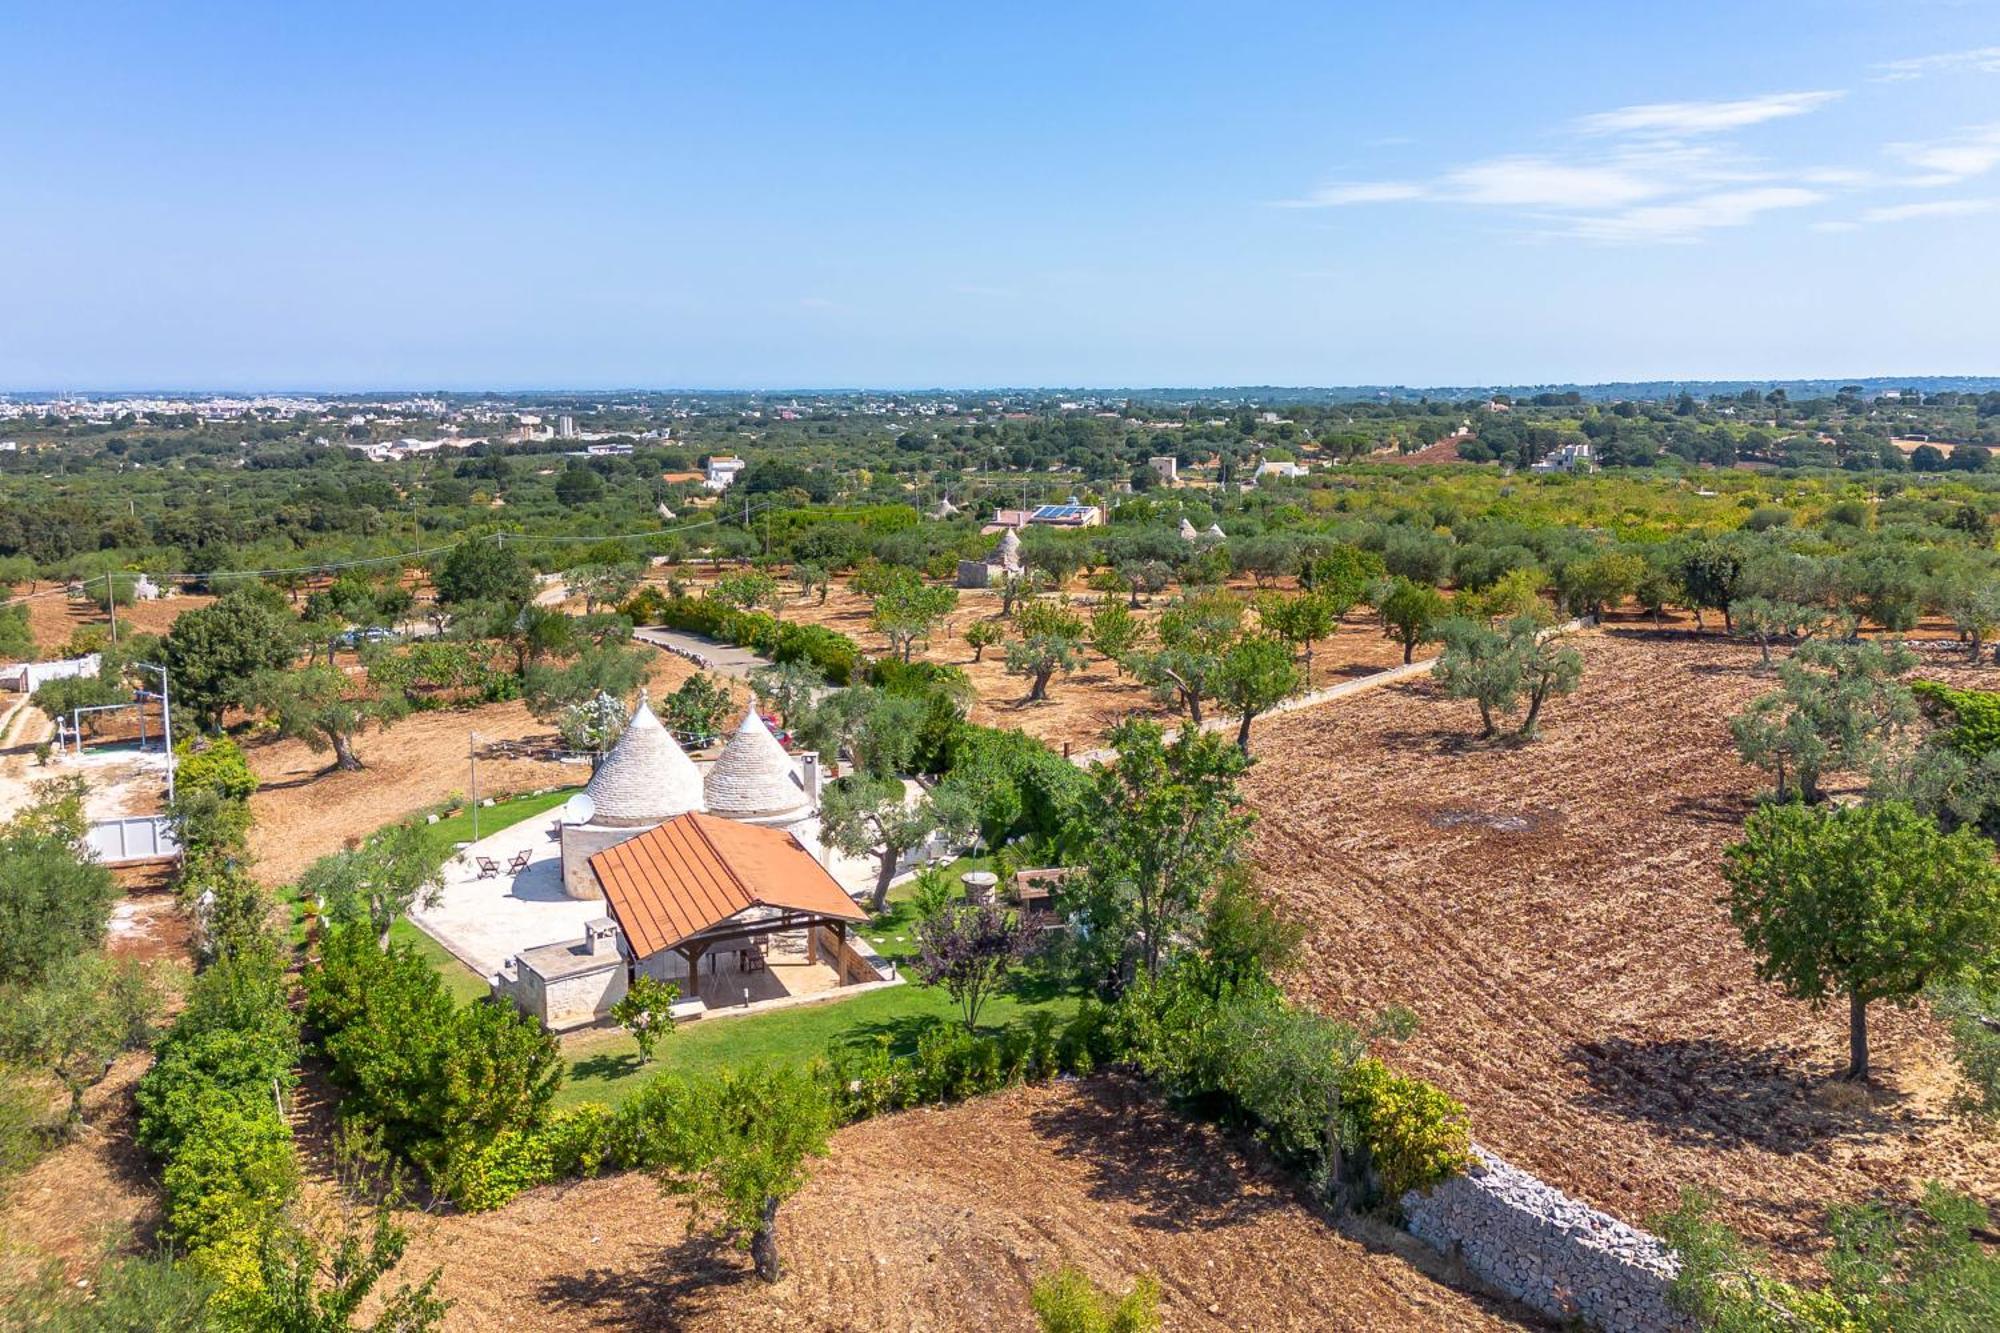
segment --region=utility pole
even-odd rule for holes
[[[118,631],[116,613],[115,589],[112,573],[108,570],[106,574],[107,606],[110,618],[110,641],[115,644],[118,639]]]
[[[475,844],[479,839],[479,801],[477,783],[477,769],[476,732],[468,730],[468,754],[471,772],[470,787],[470,804],[472,828],[472,840]]]

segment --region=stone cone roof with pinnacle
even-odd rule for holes
[[[1198,534],[1196,530],[1188,519],[1184,517],[1180,520],[1179,529],[1180,536],[1185,540],[1194,540]]]
[[[812,813],[811,803],[796,776],[792,761],[753,705],[709,771],[704,784],[707,811],[713,815],[737,819],[758,819],[795,814],[802,817]]]
[[[643,692],[619,741],[605,757],[584,790],[593,805],[593,824],[626,827],[651,825],[703,807],[703,781],[696,767],[656,716]]]
[[[997,564],[1010,571],[1017,571],[1022,567],[1020,538],[1016,530],[1009,528],[1001,536],[988,562],[990,564]]]

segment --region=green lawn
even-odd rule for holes
[[[705,1019],[679,1028],[659,1044],[652,1064],[640,1065],[635,1042],[624,1031],[597,1029],[564,1040],[564,1053],[570,1063],[568,1079],[556,1099],[558,1106],[593,1100],[615,1105],[657,1073],[669,1070],[697,1072],[760,1061],[802,1063],[845,1046],[865,1045],[885,1036],[899,1052],[913,1048],[918,1033],[936,1019],[959,1021],[959,1008],[946,991],[906,980],[906,984],[853,997],[751,1016]],[[991,998],[980,1011],[982,1028],[1003,1027],[1038,1009],[1048,1009],[1064,1021],[1076,1010],[1078,996],[1052,989],[1025,970],[1016,973],[1014,989]],[[909,884],[892,889],[890,911],[858,930],[883,957],[902,968],[915,951],[908,901]],[[984,864],[964,861],[949,868],[953,876]]]
[[[498,800],[493,807],[478,809],[479,836],[483,838],[537,814],[543,813],[564,803],[580,788],[571,787],[545,793]],[[427,827],[442,856],[450,854],[455,843],[473,841],[473,811],[468,807]]]

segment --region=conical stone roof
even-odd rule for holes
[[[1001,536],[989,560],[989,564],[997,564],[1010,571],[1018,571],[1021,567],[1021,543],[1018,533],[1012,528],[1008,528]]]
[[[793,763],[753,705],[707,774],[704,785],[707,812],[732,819],[760,819],[789,814],[810,815],[811,803],[795,776]]]
[[[698,770],[655,715],[643,694],[618,742],[606,756],[584,790],[593,802],[593,824],[626,827],[651,825],[703,807],[703,782]]]

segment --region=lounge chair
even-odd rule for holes
[[[527,869],[531,860],[531,850],[523,849],[510,860],[507,871],[511,875],[518,875]]]
[[[484,856],[475,857],[475,862],[478,872],[477,878],[482,879],[499,876],[500,870],[499,866],[492,858]]]

